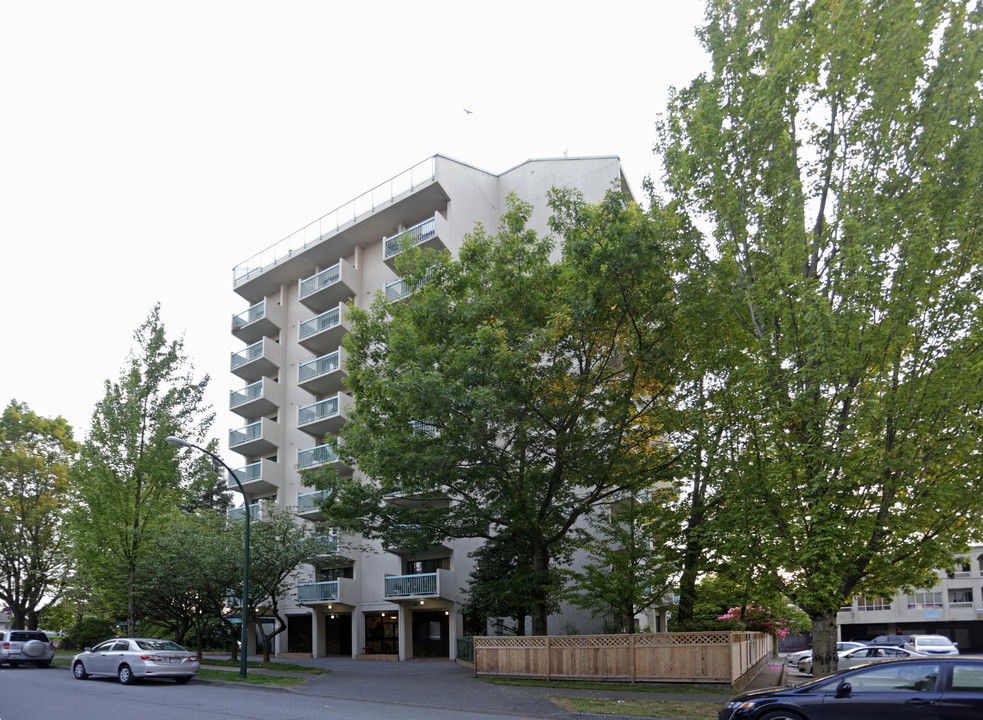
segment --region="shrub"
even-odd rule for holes
[[[60,645],[62,649],[80,650],[97,644],[115,635],[112,624],[106,620],[91,617],[79,620],[75,625],[71,627]]]

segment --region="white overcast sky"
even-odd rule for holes
[[[117,379],[133,343],[132,334],[158,300],[169,335],[181,335],[197,371],[212,376],[209,400],[219,416],[213,432],[226,448],[229,429],[242,421],[228,412],[228,392],[242,384],[229,373],[229,353],[243,346],[230,335],[230,317],[247,307],[232,291],[232,267],[336,207],[437,152],[497,173],[532,157],[618,155],[636,194],[645,175],[656,176],[655,121],[665,107],[670,86],[682,87],[709,65],[693,33],[704,12],[701,0],[598,0],[469,2],[209,1],[0,0],[0,278],[3,287],[0,404],[16,398],[44,416],[63,415],[82,439],[106,379]]]

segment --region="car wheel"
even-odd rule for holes
[[[177,684],[186,684],[191,680],[191,676],[179,676],[174,678]]]
[[[135,679],[129,666],[123,663],[118,669],[118,678],[121,684],[128,685],[132,684]]]
[[[76,662],[73,666],[72,670],[75,678],[79,680],[86,680],[89,676],[85,670],[84,666],[82,662]]]
[[[759,716],[758,720],[803,720],[802,716],[794,712],[782,710],[774,710]]]

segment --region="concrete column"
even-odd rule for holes
[[[323,657],[326,653],[326,640],[325,635],[326,627],[326,617],[320,608],[313,608],[311,615],[312,649],[312,657],[315,658]]]
[[[405,604],[399,607],[398,622],[399,644],[399,660],[404,661],[412,658],[412,612]]]
[[[457,655],[457,650],[456,639],[458,634],[461,634],[459,629],[462,625],[462,618],[456,607],[456,602],[448,610],[449,614],[448,631],[449,636],[448,640],[449,644],[449,658],[456,661]]]
[[[352,633],[352,658],[361,653],[361,649],[365,644],[365,614],[358,609],[353,610]]]

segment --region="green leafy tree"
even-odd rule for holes
[[[669,264],[661,236],[678,231],[673,216],[649,215],[618,193],[610,193],[603,202],[590,206],[573,194],[553,193],[551,230],[563,240],[562,260],[551,263],[552,240],[527,229],[531,207],[511,196],[495,238],[479,227],[463,243],[458,259],[406,249],[399,268],[415,291],[409,299],[393,304],[379,297],[369,310],[348,309],[352,329],[347,338],[349,385],[359,400],[343,431],[341,450],[367,477],[345,480],[326,472],[317,482],[330,491],[325,511],[336,525],[402,547],[426,547],[448,538],[519,539],[529,550],[528,586],[533,634],[544,635],[556,585],[551,563],[570,549],[572,529],[615,497],[647,487],[662,478],[675,457],[661,438],[667,418],[666,393],[671,381],[673,335]],[[421,502],[391,503],[393,493],[405,493]]]
[[[628,497],[612,502],[609,511],[594,514],[587,527],[577,529],[579,547],[588,555],[588,560],[582,567],[569,569],[564,574],[571,580],[565,597],[574,604],[591,611],[597,617],[613,612],[615,625],[622,632],[635,632],[635,614],[650,608],[664,607],[667,595],[672,593],[672,581],[677,573],[672,546],[679,531],[679,519],[672,504],[676,491],[668,484],[641,497]]]
[[[203,456],[179,461],[176,450],[166,443],[166,436],[177,435],[203,445],[214,416],[203,406],[203,395],[208,377],[196,381],[183,351],[183,341],[168,341],[159,313],[158,305],[134,334],[137,350],[130,355],[118,382],[106,382],[105,395],[94,411],[90,433],[72,470],[74,505],[69,517],[74,547],[80,570],[104,603],[126,618],[128,636],[133,636],[139,615],[137,577],[146,563],[156,563],[150,539],[168,525],[181,504],[200,494],[201,487],[213,484],[215,475]]]
[[[240,530],[227,524],[223,514],[207,509],[194,514],[179,514],[148,539],[148,553],[156,561],[139,565],[135,577],[137,588],[137,603],[144,618],[169,631],[176,643],[184,644],[187,633],[193,633],[200,654],[203,634],[210,623],[221,616],[230,592],[241,580],[242,536]]]
[[[741,350],[728,377],[728,391],[742,410],[732,443],[732,469],[721,523],[732,531],[726,551],[737,564],[762,567],[812,620],[817,671],[826,673],[835,664],[836,610],[858,591],[882,594],[923,583],[978,531],[983,502],[979,440],[983,402],[981,335],[983,179],[983,35],[981,3],[958,0],[880,2],[857,0],[780,3],[757,0],[712,0],[701,37],[712,58],[712,71],[675,94],[659,134],[668,188],[677,201],[711,230],[702,261],[692,267],[732,311],[734,334],[722,340],[707,332],[705,343]]]
[[[249,607],[247,611],[251,622],[256,622],[262,638],[264,661],[269,663],[273,638],[287,629],[281,606],[282,598],[293,594],[297,584],[304,581],[303,565],[313,564],[320,558],[333,554],[335,550],[326,533],[320,526],[299,520],[294,513],[273,503],[262,503],[261,521],[252,520],[250,526],[250,546]],[[241,556],[236,571],[239,580],[237,593],[233,584],[230,589],[234,594],[228,598],[233,605],[241,608]],[[232,536],[241,538],[243,533],[243,520],[231,524]],[[270,627],[260,618],[274,618],[275,627]]]
[[[64,591],[70,566],[61,525],[68,494],[67,470],[77,448],[72,436],[72,429],[63,418],[47,419],[38,416],[25,404],[12,400],[0,419],[0,600],[10,608],[12,627],[38,629],[38,615],[56,604]]]

